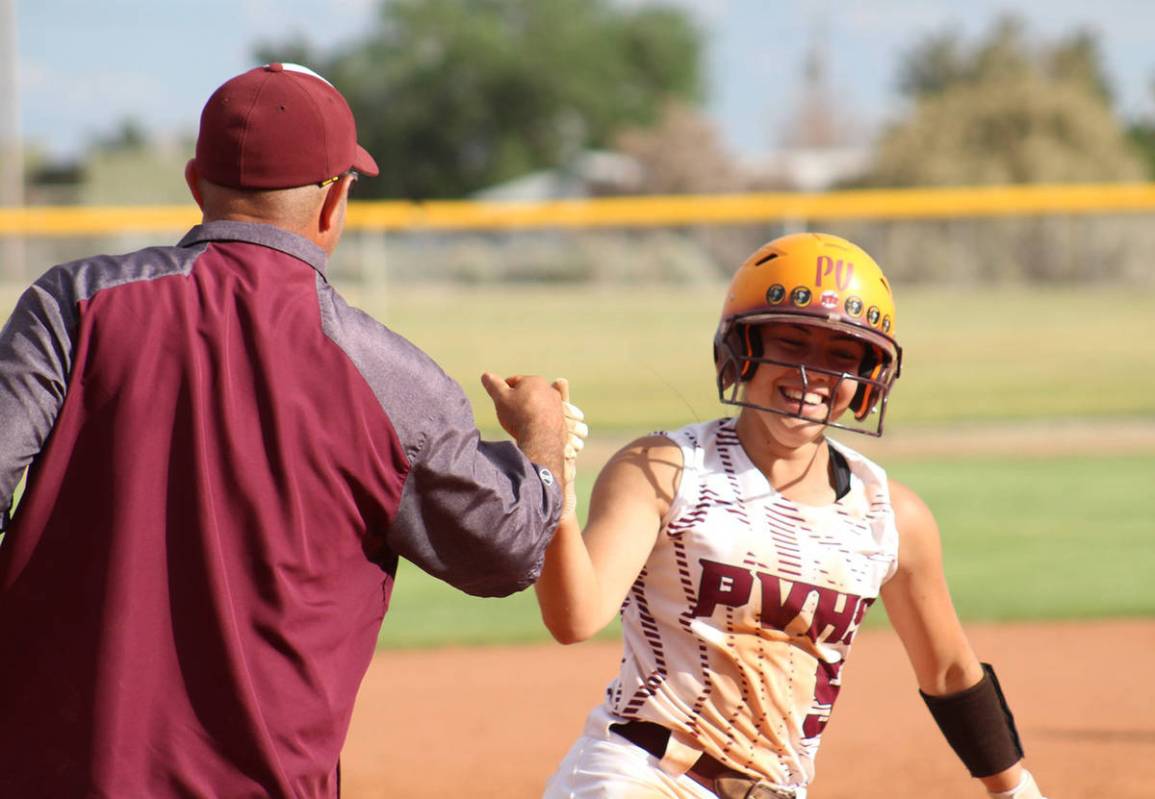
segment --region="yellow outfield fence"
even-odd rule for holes
[[[354,201],[349,205],[345,239],[326,267],[331,279],[378,287],[388,283],[700,283],[723,280],[760,244],[785,232],[819,229],[854,239],[884,264],[893,281],[929,283],[1118,281],[1155,287],[1155,183],[1130,184],[1032,185],[903,189],[867,189],[812,193],[621,197],[525,202],[501,201]],[[201,218],[192,202],[173,206],[32,206],[0,209],[0,282],[24,282],[54,265],[101,252],[125,252],[156,244],[172,243]]]
[[[1155,183],[1132,184],[1037,185],[855,190],[820,193],[756,193],[752,194],[621,197],[536,202],[458,201],[405,202],[401,201],[354,201],[349,205],[348,229],[370,231],[433,230],[499,230],[533,228],[647,227],[742,224],[779,221],[816,220],[903,220],[1056,215],[1125,214],[1155,211]],[[191,204],[172,206],[39,206],[0,208],[0,237],[56,237],[182,231],[199,221],[199,211]]]

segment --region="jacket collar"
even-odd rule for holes
[[[178,246],[187,247],[202,243],[217,241],[238,241],[256,244],[274,249],[295,257],[307,263],[323,276],[325,272],[327,257],[324,251],[314,243],[298,235],[273,225],[232,221],[213,221],[195,226],[179,241]]]

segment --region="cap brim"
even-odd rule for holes
[[[352,166],[357,172],[366,176],[373,177],[379,175],[379,169],[377,164],[373,157],[363,148],[357,144],[354,160]]]

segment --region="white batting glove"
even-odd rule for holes
[[[567,401],[563,401],[563,407],[568,433],[568,437],[564,452],[566,460],[576,459],[577,455],[582,449],[589,434],[589,429],[584,420],[584,413],[575,405]]]
[[[1023,768],[1021,779],[1019,785],[1015,788],[1009,791],[995,792],[988,791],[988,795],[994,799],[1047,799],[1041,793],[1031,773]]]
[[[565,491],[563,515],[576,513],[577,498],[576,493],[576,460],[579,452],[584,448],[585,440],[589,434],[589,429],[584,420],[584,413],[575,405],[569,402],[569,387],[567,379],[559,378],[553,384],[562,396],[563,412],[567,430],[567,438],[564,448],[564,473]]]

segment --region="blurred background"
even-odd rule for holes
[[[896,286],[896,334],[906,353],[882,440],[850,440],[923,493],[941,518],[951,580],[965,619],[1149,616],[1155,613],[1149,491],[1155,477],[1155,59],[1149,43],[1155,8],[1140,0],[997,0],[845,3],[815,0],[203,0],[193,2],[0,0],[0,306],[7,310],[25,285],[55,262],[174,241],[199,218],[182,182],[201,107],[214,88],[236,73],[270,60],[304,63],[336,83],[354,107],[361,141],[382,165],[382,176],[357,183],[347,232],[328,275],[349,298],[427,350],[467,388],[485,434],[502,435],[476,378],[483,369],[567,376],[594,432],[580,469],[584,493],[605,458],[632,436],[719,416],[710,351],[727,279],[754,247],[784,232],[817,228],[847,236],[872,251]],[[392,645],[541,638],[531,595],[505,600],[502,614],[405,571],[382,639]]]
[[[737,195],[924,187],[1145,184],[1155,168],[1155,61],[1143,37],[1155,11],[1137,0],[1110,0],[1095,5],[1041,0],[857,4],[747,0],[359,0],[166,3],[0,0],[0,206],[188,206],[181,169],[192,150],[200,106],[215,87],[235,73],[267,60],[300,61],[327,76],[350,98],[364,144],[385,167],[382,176],[357,186],[360,200],[456,200],[534,202],[648,195]],[[734,205],[718,225],[710,214],[649,215],[642,224],[599,217],[599,224],[561,231],[548,216],[512,237],[502,221],[431,224],[386,213],[354,215],[354,242],[338,255],[335,276],[357,282],[682,284],[723,280],[746,253],[774,234],[821,223],[868,246],[898,284],[1112,281],[1151,287],[1149,195],[1055,191],[1022,207],[992,197],[929,209],[887,195],[852,212],[814,214],[784,206]],[[98,247],[129,249],[178,221],[142,223],[139,209],[84,226],[73,215],[37,225],[5,217],[3,275],[18,279],[36,275],[47,265]]]

